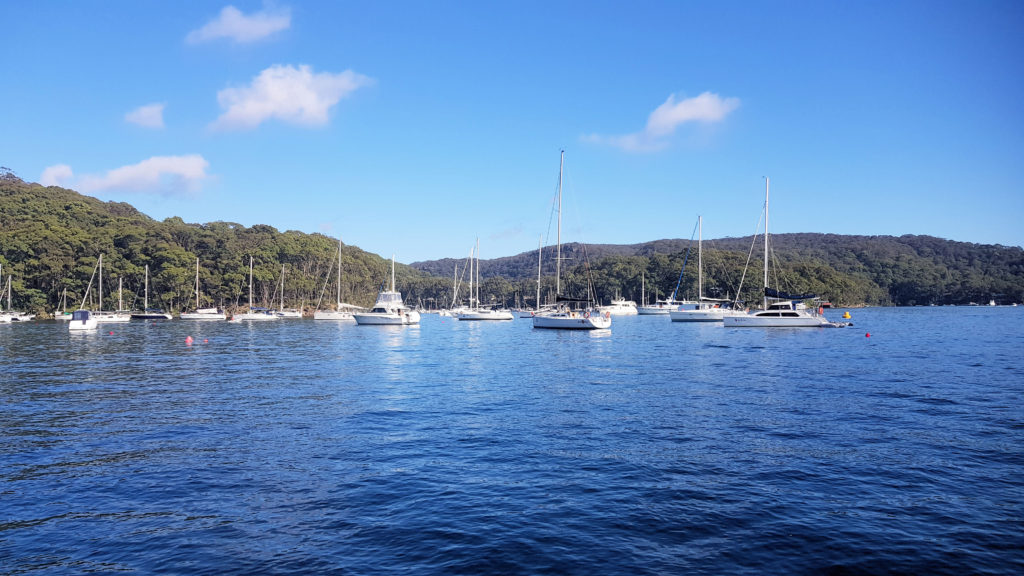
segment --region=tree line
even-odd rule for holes
[[[245,226],[229,222],[192,224],[175,217],[156,222],[127,203],[105,202],[66,189],[23,182],[8,171],[0,173],[0,264],[11,281],[12,303],[4,296],[3,307],[42,313],[53,312],[66,289],[68,310],[80,305],[101,253],[104,266],[104,309],[117,309],[116,285],[121,279],[126,308],[142,308],[145,267],[149,266],[149,306],[177,312],[195,307],[195,265],[199,258],[201,304],[237,310],[248,305],[250,256],[254,260],[253,289],[256,306],[279,307],[283,290],[285,307],[328,308],[335,300],[338,241],[325,235],[278,230],[268,225]],[[1024,249],[957,242],[925,236],[845,236],[825,234],[773,234],[774,285],[788,291],[815,292],[839,305],[928,305],[1024,301]],[[618,295],[638,301],[669,297],[678,288],[677,298],[697,297],[696,243],[668,238],[631,246],[563,244],[563,294],[584,297],[590,287],[603,303]],[[752,237],[704,241],[704,295],[761,301],[761,253],[749,254]],[[535,305],[537,289],[537,250],[481,262],[481,301],[498,305]],[[448,307],[453,301],[453,272],[464,269],[466,260],[446,259],[396,266],[396,282],[407,303],[432,308]],[[390,262],[353,245],[341,246],[341,300],[361,306],[371,305],[381,285],[389,279]],[[555,294],[554,261],[546,247],[540,287],[542,301],[553,301]]]

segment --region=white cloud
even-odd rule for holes
[[[200,28],[189,33],[186,37],[186,43],[195,44],[223,38],[230,39],[237,43],[245,43],[254,42],[265,38],[276,32],[286,29],[290,27],[290,11],[287,7],[279,9],[266,8],[262,11],[246,15],[232,5],[223,8],[218,17],[210,21]]]
[[[327,73],[313,73],[309,66],[303,65],[298,67],[277,65],[266,69],[253,79],[249,86],[229,88],[219,91],[217,97],[221,108],[225,110],[212,125],[213,129],[225,130],[254,128],[266,120],[274,118],[290,123],[308,126],[326,125],[329,120],[328,111],[340,100],[359,88],[373,83],[372,79],[349,70],[337,74]]]
[[[63,164],[59,164],[45,168],[40,177],[39,183],[44,186],[63,186],[72,179],[73,173],[70,166]]]
[[[83,193],[92,193],[106,191],[114,191],[169,195],[190,194],[198,191],[206,177],[209,164],[201,155],[194,154],[182,156],[155,156],[135,164],[113,169],[102,175],[85,175],[77,179],[75,187]],[[68,177],[71,173],[70,167],[66,167]]]
[[[669,138],[673,135],[678,127],[687,123],[701,123],[708,124],[720,122],[740,105],[739,98],[722,98],[716,94],[705,92],[698,96],[676,102],[675,94],[670,95],[667,100],[650,114],[644,130],[626,135],[608,136],[594,134],[582,137],[584,141],[606,144],[633,152],[643,152],[659,150],[667,146]]]
[[[125,116],[125,121],[147,128],[164,128],[163,111],[165,107],[165,103],[153,103],[138,108],[129,112]]]

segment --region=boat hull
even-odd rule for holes
[[[413,311],[401,313],[379,313],[371,312],[354,314],[353,316],[357,324],[362,325],[404,325],[419,324],[420,320],[420,316],[418,312]]]
[[[355,318],[351,312],[345,312],[324,310],[326,311],[315,311],[313,318],[315,320],[326,320],[343,321],[354,322]]]
[[[588,330],[610,329],[611,325],[611,319],[609,315],[597,314],[589,315],[585,313],[559,313],[550,315],[540,314],[533,316],[533,328],[545,329]]]
[[[222,312],[193,312],[191,313],[181,313],[179,317],[182,320],[219,320],[221,321],[226,320],[226,314]]]
[[[278,320],[281,318],[272,314],[256,313],[245,313],[232,316],[232,320],[237,322],[244,321],[271,321]]]
[[[514,316],[511,312],[507,311],[478,310],[459,313],[456,316],[459,321],[479,321],[514,320]]]
[[[828,320],[821,316],[804,315],[789,317],[770,317],[751,315],[746,315],[742,316],[732,316],[723,318],[723,324],[727,327],[812,327],[824,327],[831,324]]]

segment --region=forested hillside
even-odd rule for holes
[[[232,222],[186,223],[176,217],[157,222],[125,203],[104,202],[66,189],[23,182],[8,172],[0,172],[0,260],[5,281],[11,277],[13,306],[4,298],[3,307],[43,313],[54,310],[66,288],[69,310],[80,305],[101,253],[104,261],[104,309],[116,309],[118,279],[123,279],[126,308],[141,308],[145,265],[150,265],[150,305],[176,311],[194,306],[195,260],[200,258],[202,303],[231,308],[247,306],[249,256],[255,260],[254,289],[257,305],[279,305],[283,266],[285,306],[315,308],[318,301],[333,302],[338,241],[323,235],[278,230],[266,224],[247,227]],[[818,234],[773,234],[774,274],[772,284],[786,290],[814,291],[840,305],[926,305],[1024,301],[1024,249],[957,242],[924,236],[877,237]],[[583,296],[589,276],[599,300],[606,301],[618,294],[639,301],[643,283],[649,300],[670,295],[679,283],[679,297],[696,297],[696,245],[687,257],[688,240],[670,239],[628,246],[564,244],[563,292]],[[705,295],[760,300],[762,258],[759,244],[748,262],[752,237],[704,240]],[[533,306],[537,288],[537,250],[514,256],[482,261],[482,301],[513,305],[518,300]],[[465,260],[448,259],[397,267],[397,283],[407,302],[434,308],[451,305],[455,266],[465,282]],[[367,307],[388,275],[389,262],[347,244],[342,251],[342,300]],[[554,249],[545,247],[541,298],[550,299],[554,293]]]

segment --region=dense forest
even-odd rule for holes
[[[201,304],[236,309],[248,306],[249,258],[253,257],[255,305],[278,307],[283,293],[286,307],[327,308],[334,302],[338,241],[327,236],[290,231],[281,232],[268,225],[243,226],[232,222],[187,223],[176,217],[157,222],[125,203],[105,202],[66,189],[23,182],[8,170],[0,170],[0,257],[4,288],[10,278],[11,303],[4,292],[3,307],[45,314],[56,309],[66,289],[68,310],[79,307],[91,280],[90,299],[97,293],[94,275],[99,256],[103,254],[104,309],[117,309],[117,283],[122,280],[125,308],[141,309],[146,265],[150,266],[149,305],[177,312],[195,306],[195,263],[199,258]],[[926,236],[878,237],[819,234],[772,235],[772,284],[784,290],[815,292],[839,305],[931,305],[1024,301],[1024,249],[956,242]],[[619,295],[638,301],[670,296],[679,285],[678,297],[696,297],[697,259],[695,241],[672,239],[627,246],[563,244],[563,292],[583,297],[589,282],[602,302]],[[704,240],[704,295],[760,301],[762,255],[752,237]],[[534,305],[537,288],[537,250],[481,263],[483,302]],[[465,260],[446,259],[397,266],[396,281],[407,302],[427,307],[446,307],[452,303],[455,267],[465,283]],[[389,275],[388,261],[346,244],[342,248],[342,300],[367,307]],[[545,248],[541,298],[550,302],[555,292],[553,248]]]

